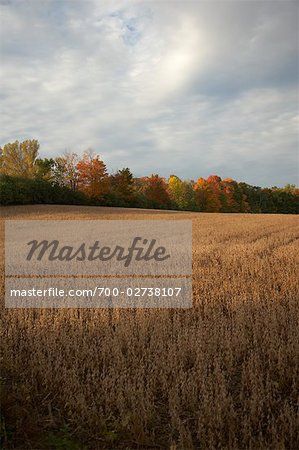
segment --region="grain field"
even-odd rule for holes
[[[188,213],[71,206],[2,207],[1,216],[1,298],[4,293],[4,219],[25,219],[123,219],[193,219],[193,308],[184,310],[106,309],[62,310],[1,310],[1,379],[2,415],[1,436],[4,448],[9,449],[163,449],[299,449],[298,426],[298,395],[299,289],[296,277],[299,225],[297,216],[271,215]]]

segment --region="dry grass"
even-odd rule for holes
[[[193,273],[194,307],[190,310],[2,310],[2,369],[3,395],[2,408],[5,421],[2,432],[6,448],[69,449],[135,448],[208,449],[299,449],[297,405],[298,401],[298,361],[299,323],[298,284],[296,280],[296,258],[298,254],[298,220],[295,216],[263,215],[178,213],[81,207],[8,207],[2,210],[2,219],[54,219],[154,219],[193,219]],[[1,289],[3,295],[4,283],[2,267]]]

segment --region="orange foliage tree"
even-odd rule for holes
[[[171,201],[168,192],[168,187],[166,182],[164,178],[156,174],[148,177],[143,177],[139,179],[139,183],[141,187],[141,191],[145,197],[148,207],[153,208],[169,208],[171,205]]]
[[[53,178],[56,184],[67,187],[74,191],[78,190],[78,171],[77,166],[79,158],[77,154],[72,152],[67,152],[60,156],[54,159],[54,163],[53,174]]]
[[[78,182],[79,190],[83,192],[91,198],[97,199],[101,199],[108,191],[109,187],[109,181],[106,166],[102,160],[101,161],[98,155],[94,156],[91,152],[85,152],[82,159],[77,163],[78,178]]]
[[[234,180],[230,178],[227,178],[221,181],[222,194],[223,194],[221,198],[222,202],[222,206],[221,211],[226,212],[246,212],[249,210],[249,206],[246,200],[246,197],[242,191],[242,190],[238,183]]]
[[[197,206],[200,211],[215,212],[220,211],[221,205],[220,196],[221,188],[220,186],[221,178],[217,176],[210,176],[207,180],[203,178],[199,178],[194,186],[195,195],[195,199]]]

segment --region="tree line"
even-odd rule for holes
[[[211,175],[207,179],[201,178],[197,180],[183,180],[173,174],[167,180],[157,174],[143,177],[134,177],[129,168],[123,168],[109,175],[105,164],[99,155],[90,150],[85,151],[81,157],[69,151],[55,158],[39,158],[39,144],[37,140],[25,140],[27,141],[9,143],[0,148],[0,204],[4,205],[40,203],[94,205],[184,210],[191,211],[214,212],[273,213],[297,214],[299,210],[299,189],[292,185],[287,185],[283,188],[274,187],[270,188],[263,188],[236,181],[230,178],[222,179],[216,175]]]

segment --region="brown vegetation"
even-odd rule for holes
[[[2,432],[5,448],[38,449],[170,448],[175,449],[292,449],[299,448],[297,425],[298,383],[299,302],[296,268],[298,249],[298,220],[295,216],[191,213],[115,209],[111,208],[34,206],[30,207],[8,207],[2,210],[2,219],[170,219],[193,219],[193,308],[189,310],[2,310],[1,318],[2,346]],[[1,288],[4,293],[4,271],[2,266]],[[1,226],[3,255],[3,220]]]

